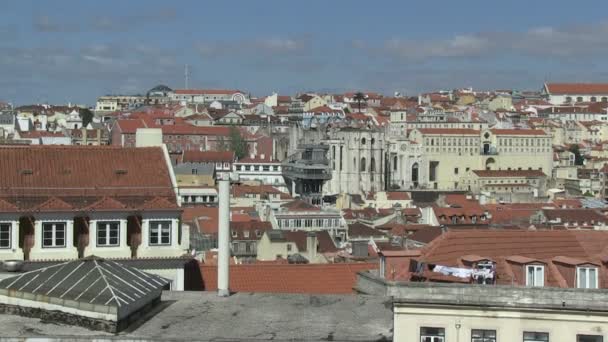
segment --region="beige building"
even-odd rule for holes
[[[485,129],[481,130],[463,129],[424,128],[411,130],[409,138],[420,145],[422,153],[421,162],[413,164],[410,171],[410,178],[406,185],[412,188],[453,189],[468,189],[463,183],[463,178],[470,170],[540,170],[547,174],[552,174],[553,162],[553,155],[551,143],[551,137],[541,130],[519,129]]]
[[[507,341],[540,342],[604,342],[608,337],[608,306],[606,302],[608,294],[600,290],[558,289],[503,286],[445,284],[437,283],[419,283],[387,282],[370,272],[361,272],[358,278],[357,289],[364,293],[393,297],[393,311],[394,341],[403,342],[433,342],[462,341],[485,342]]]
[[[296,263],[300,263],[304,260],[299,257],[304,257],[307,263],[328,263],[328,259],[324,255],[324,253],[332,253],[337,251],[336,247],[331,238],[327,232],[313,232],[293,231],[272,230],[264,232],[257,245],[257,260],[264,261],[272,261],[278,258],[287,259]],[[299,254],[298,259],[293,257]]]

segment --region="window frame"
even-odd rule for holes
[[[419,332],[420,341],[425,342],[425,338],[434,338],[430,341],[436,342],[434,341],[441,342],[445,342],[446,340],[445,328],[443,327],[420,327]],[[423,329],[436,329],[438,332],[438,334],[429,335],[429,332],[423,331]]]
[[[149,246],[170,246],[172,243],[173,221],[169,220],[150,220],[148,224],[149,225],[148,230],[148,240]],[[157,235],[158,242],[154,243],[152,242],[153,236],[153,229],[155,229],[152,224],[157,224],[159,223],[168,223],[169,225],[168,242],[163,244],[162,239],[162,225],[157,227],[158,231]]]
[[[41,223],[41,248],[67,248],[67,221],[48,221]],[[63,225],[63,244],[61,245],[57,244],[57,225]],[[51,235],[52,245],[45,245],[45,240],[44,234],[45,236],[45,229],[50,225],[51,227]]]
[[[592,266],[577,266],[576,269],[576,284],[577,288],[584,289],[598,289],[599,287],[599,276],[598,267]],[[593,270],[595,273],[595,282],[594,287],[590,287],[589,284],[589,278],[590,270]],[[580,284],[581,279],[580,278],[580,271],[583,271],[581,270],[585,270],[585,277],[586,277],[585,281],[586,285],[585,287],[581,287]]]
[[[98,221],[96,224],[96,234],[95,239],[96,247],[102,247],[100,248],[111,247],[119,247],[121,241],[120,237],[121,233],[121,226],[120,221]],[[113,244],[109,243],[111,240],[111,224],[117,224],[117,243]],[[105,236],[106,242],[105,244],[100,244],[99,237],[100,229],[102,225],[105,225],[106,232]]]
[[[1,241],[5,239],[0,239],[0,249],[11,249],[13,245],[13,223],[11,222],[0,222],[0,236],[2,236],[2,228],[4,227],[8,227],[8,246],[2,246],[2,245]]]
[[[471,329],[471,342],[496,342],[497,340],[497,331],[493,329]],[[474,332],[481,333],[482,337],[474,337]],[[493,337],[491,336],[486,336],[487,333],[493,333]]]
[[[599,335],[581,334],[577,334],[576,336],[576,340],[577,342],[581,342],[580,338],[595,338],[595,339],[599,338],[599,342],[603,342],[604,340],[604,339],[603,335]]]
[[[525,268],[526,276],[526,286],[533,287],[544,287],[545,275],[545,265],[532,264],[528,264]],[[536,274],[537,269],[541,269],[542,271],[542,276],[540,285],[538,285]],[[529,274],[529,270],[530,268],[534,268],[534,273],[533,271],[534,277],[534,284],[530,284]]]
[[[13,236],[12,227],[12,223],[10,222],[0,222],[0,238],[2,234],[2,231],[3,227],[8,227],[8,246],[2,246],[1,242],[5,239],[0,239],[0,249],[11,249],[12,247],[12,240]]]
[[[548,332],[528,331],[523,331],[522,338],[523,342],[549,342],[550,340],[550,336]],[[535,334],[535,335],[534,339],[526,339],[526,334]],[[535,336],[538,335],[546,335],[546,340],[539,339]]]

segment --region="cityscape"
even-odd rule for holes
[[[320,43],[313,30],[299,36],[285,19],[251,28],[253,33],[285,24],[286,38],[250,39],[245,32],[194,45],[203,61],[164,55],[165,34],[158,35],[158,51],[138,44],[131,47],[137,58],[108,49],[112,44],[79,50],[88,62],[81,64],[68,52],[61,58],[49,49],[45,60],[23,46],[54,36],[58,43],[68,35],[76,45],[84,36],[92,43],[124,37],[124,43],[159,30],[150,23],[179,32],[193,24],[183,8],[137,9],[129,3],[115,19],[101,14],[88,22],[75,16],[100,6],[59,0],[57,9],[28,2],[7,7],[6,25],[0,28],[0,133],[0,340],[15,341],[259,341],[550,342],[608,342],[608,78],[599,57],[578,55],[577,50],[604,53],[606,21],[578,26],[542,26],[543,19],[522,31],[458,34],[448,43],[437,38],[389,39],[382,48],[367,41],[367,32],[348,46],[371,56],[392,51],[417,76],[398,76],[402,69],[389,70],[385,81],[374,78],[333,78],[351,67],[367,73],[361,55],[330,66],[316,66]],[[411,66],[445,59],[446,67],[457,69],[458,58],[489,67],[508,54],[526,61],[520,67],[531,69],[529,79],[498,68],[490,83],[483,75],[432,77]],[[224,23],[245,26],[252,18],[240,18],[263,2],[240,3],[232,21],[221,11]],[[69,67],[71,85],[49,84],[45,77]],[[236,63],[232,72],[222,63],[252,53],[251,64]],[[553,63],[576,64],[570,72],[545,72]],[[374,20],[379,38],[394,24]],[[28,70],[42,80],[14,81]],[[344,58],[328,47],[325,59]],[[337,11],[332,3],[316,21]],[[324,78],[316,78],[320,69],[335,68]],[[221,68],[227,78],[218,81],[215,68]],[[204,4],[176,1],[200,10]],[[62,21],[63,9],[76,18]],[[268,73],[256,86],[257,73]],[[578,45],[566,49],[572,36]],[[534,66],[546,57],[548,66]]]

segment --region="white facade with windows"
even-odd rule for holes
[[[150,214],[142,219],[142,235],[141,244],[138,250],[138,256],[143,257],[170,257],[182,255],[184,250],[180,248],[180,237],[178,232],[179,220],[172,215],[164,215],[160,213],[158,214]],[[189,241],[182,236],[181,241]]]
[[[270,185],[284,192],[288,192],[282,173],[282,168],[281,163],[277,161],[262,160],[256,161],[255,159],[251,161],[246,160],[234,163],[234,171],[238,176],[241,181],[245,183],[250,182],[257,183],[261,185]]]

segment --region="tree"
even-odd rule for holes
[[[360,92],[358,92],[354,94],[353,99],[354,100],[358,103],[358,111],[361,112],[361,102],[365,102],[366,101],[366,97],[364,93]]]
[[[581,154],[579,148],[580,147],[576,144],[574,144],[570,146],[569,151],[574,154],[575,158],[575,165],[583,165],[584,163],[584,158]]]
[[[243,137],[239,129],[231,125],[229,134],[230,138],[230,149],[234,152],[236,157],[240,159],[244,157],[248,154],[248,146],[246,141]]]
[[[86,108],[80,108],[79,110],[79,114],[83,122],[83,127],[89,126],[87,125],[92,122],[94,115],[90,109]]]

